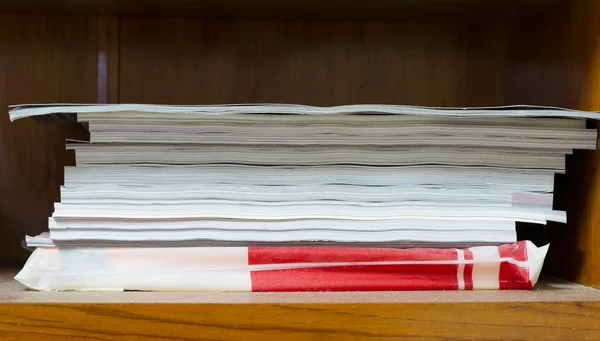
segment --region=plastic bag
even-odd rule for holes
[[[47,291],[113,291],[136,290],[159,291],[361,291],[386,290],[531,289],[537,282],[548,246],[538,248],[528,240],[512,244],[476,247],[465,249],[417,249],[306,247],[175,247],[171,248],[133,247],[82,247],[76,248],[42,247],[36,249],[15,279],[32,289]]]

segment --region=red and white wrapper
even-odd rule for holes
[[[531,289],[537,282],[548,246],[538,248],[528,240],[512,244],[456,249],[398,249],[376,248],[300,247],[223,247],[133,248],[120,247],[104,248],[71,248],[41,247],[36,249],[22,270],[15,278],[28,287],[37,290],[119,291],[128,290],[173,291],[363,291],[386,290],[462,290],[485,289]]]

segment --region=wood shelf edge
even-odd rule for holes
[[[95,304],[76,303],[68,304],[0,304],[0,335],[10,340],[31,340],[33,336],[46,340],[62,340],[69,338],[85,340],[197,340],[200,335],[202,340],[276,340],[337,339],[369,340],[387,338],[402,340],[500,340],[600,340],[600,301],[586,302],[547,302],[540,302],[389,303],[385,304],[372,303],[264,304]]]

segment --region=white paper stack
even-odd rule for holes
[[[304,243],[342,243],[405,246],[467,246],[516,242],[515,222],[545,223],[549,221],[566,222],[566,212],[553,210],[554,175],[565,171],[565,155],[576,149],[596,149],[596,130],[586,128],[585,118],[599,118],[597,113],[538,107],[520,107],[452,109],[381,105],[361,105],[323,108],[297,105],[246,104],[213,106],[106,105],[28,105],[13,107],[10,119],[50,114],[57,120],[75,113],[78,121],[89,123],[90,142],[70,141],[66,147],[75,151],[77,167],[66,167],[61,197],[49,222],[50,240],[29,238],[30,246],[52,243],[59,245],[236,245]]]

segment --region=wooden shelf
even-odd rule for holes
[[[354,19],[390,19],[424,17],[443,15],[446,19],[454,15],[467,16],[475,18],[481,15],[490,16],[502,16],[519,14],[525,12],[534,13],[550,4],[557,3],[557,0],[394,0],[332,0],[328,1],[312,0],[202,0],[27,0],[15,1],[0,0],[0,11],[36,12],[53,13],[113,14],[188,15],[200,15],[206,17],[217,17],[282,18],[312,18],[329,19],[333,18]]]
[[[527,103],[599,111],[600,0],[91,0],[0,0],[0,102],[4,108],[15,103],[90,102],[188,104],[274,102],[331,105],[358,103],[380,103],[440,106],[483,106]],[[267,340],[392,339],[409,340],[600,340],[600,293],[595,289],[557,280],[543,280],[533,291],[310,293],[72,293],[45,293],[28,291],[12,279],[16,271],[0,271],[0,340]],[[63,178],[63,166],[73,164],[73,155],[64,152],[64,138],[79,138],[82,133],[74,128],[26,120],[10,123],[4,115],[1,171],[3,189],[0,193],[0,264],[22,264],[29,254],[19,244],[25,234],[34,235],[45,230]],[[564,278],[600,287],[600,213],[600,152],[576,153],[568,162],[566,176],[558,178],[557,202],[568,210],[569,225],[544,230],[552,244],[544,270]],[[224,16],[228,20],[204,20]]]
[[[0,335],[18,339],[35,335],[51,340],[57,340],[67,337],[120,340],[194,339],[199,335],[211,340],[259,340],[279,338],[294,340],[309,338],[330,338],[351,337],[358,340],[385,337],[394,337],[402,339],[451,340],[471,340],[495,335],[505,340],[551,339],[556,340],[600,340],[600,291],[576,284],[553,279],[543,280],[534,291],[375,292],[279,293],[211,293],[89,292],[85,293],[65,292],[46,293],[29,291],[12,279],[16,271],[3,271],[0,277]]]

